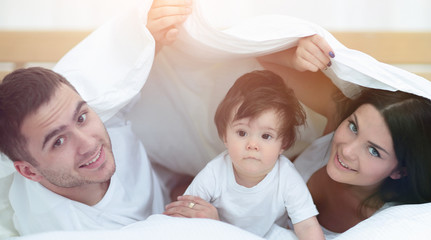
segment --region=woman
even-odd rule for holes
[[[348,112],[352,112],[339,126],[333,135],[329,134],[315,141],[314,145],[298,157],[295,162],[297,169],[306,180],[314,201],[319,211],[318,219],[320,224],[325,228],[327,236],[331,232],[342,233],[381,209],[396,204],[420,203],[431,202],[431,188],[430,184],[431,176],[431,152],[429,148],[431,144],[431,129],[428,123],[431,121],[431,104],[429,100],[406,93],[366,89],[348,106]],[[330,152],[329,156],[325,156],[326,151]],[[318,168],[327,163],[326,167]],[[309,149],[319,149],[314,151]]]
[[[327,230],[326,234],[343,232],[372,215],[379,210],[394,204],[426,203],[431,201],[431,124],[431,100],[399,91],[395,92],[372,89],[363,89],[361,93],[351,101],[342,95],[336,86],[318,69],[323,70],[331,66],[330,58],[334,57],[332,50],[321,36],[315,35],[300,40],[297,47],[259,59],[264,67],[281,75],[295,91],[300,100],[317,112],[325,116],[328,121],[322,138],[318,139],[296,159],[295,165],[306,181],[319,212],[318,221]],[[340,119],[344,119],[339,125]]]
[[[431,101],[411,94],[378,90],[365,89],[352,101],[343,96],[338,89],[321,71],[331,66],[330,60],[334,55],[331,49],[321,37],[315,35],[300,40],[297,47],[261,58],[260,62],[266,69],[271,70],[283,77],[294,90],[297,97],[306,105],[327,118],[327,124],[322,137],[318,139],[295,160],[295,165],[306,181],[319,212],[318,219],[328,238],[343,232],[382,209],[395,204],[420,203],[431,202],[431,124]],[[191,196],[183,196],[178,201],[167,206],[168,212],[174,212],[176,216],[197,217],[208,216],[215,209],[207,203]],[[194,209],[187,209],[187,204],[191,201],[202,205],[199,212]]]

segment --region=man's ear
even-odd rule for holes
[[[407,176],[406,168],[404,167],[402,167],[402,168],[394,170],[389,177],[394,180],[397,180],[403,177]]]
[[[30,180],[37,182],[41,181],[43,177],[42,176],[39,172],[33,165],[26,161],[24,161],[18,160],[20,161],[15,161],[13,162],[14,166],[18,173]]]

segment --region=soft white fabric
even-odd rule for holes
[[[146,17],[136,16],[140,11],[134,10],[123,17],[109,23],[99,29],[62,59],[55,68],[78,86],[78,90],[85,92],[84,98],[96,107],[97,112],[102,115],[102,119],[107,119],[127,103],[141,90],[140,99],[127,117],[132,120],[134,129],[146,147],[150,160],[181,173],[195,175],[213,158],[223,150],[223,144],[219,141],[213,120],[216,107],[235,80],[244,73],[261,68],[253,57],[294,46],[299,38],[317,33],[323,36],[335,51],[336,56],[332,61],[332,66],[325,72],[348,96],[357,91],[357,85],[393,90],[398,89],[424,96],[431,97],[431,83],[425,79],[402,70],[377,61],[366,54],[346,48],[327,31],[315,24],[285,15],[271,15],[257,16],[252,14],[259,6],[259,1],[255,1],[249,6],[237,10],[239,16],[244,16],[218,26],[211,21],[231,7],[227,1],[196,0],[194,4],[193,13],[185,23],[178,40],[174,45],[163,48],[156,57],[153,68],[149,74],[153,57],[154,42],[144,26]],[[302,134],[300,140],[309,143],[322,133],[311,129],[312,133]],[[139,9],[148,9],[148,4]]]
[[[53,70],[65,76],[75,87],[80,94],[98,114],[104,123],[113,116],[129,103],[139,93],[147,78],[153,62],[155,45],[154,39],[150,33],[145,27],[145,18],[140,18],[151,5],[151,1],[142,1],[142,5],[122,14],[103,25],[92,33],[64,56],[54,68]]]
[[[431,230],[430,226],[431,220],[431,203],[424,203],[426,204],[405,205],[401,205],[388,208],[359,223],[354,227],[335,238],[337,240],[354,240],[367,239],[374,240],[389,239],[394,240],[417,239],[429,239],[431,235]]]
[[[14,212],[10,204],[10,202],[8,198],[8,194],[13,178],[13,174],[9,174],[11,175],[5,176],[0,178],[0,239],[4,239],[11,236],[15,236],[18,235],[18,234],[13,224],[12,217]]]
[[[142,144],[135,138],[128,125],[107,128],[110,135],[116,162],[116,171],[111,179],[110,185],[102,200],[92,207],[63,197],[52,192],[38,183],[27,179],[18,173],[15,174],[9,195],[12,207],[15,211],[14,223],[20,235],[25,235],[48,231],[72,230],[117,229],[144,219],[154,213],[162,213],[164,206],[164,202],[158,180],[154,174]]]
[[[305,182],[309,182],[308,181],[312,174],[327,164],[330,152],[330,144],[333,137],[333,133],[331,133],[318,138],[314,141],[299,155],[297,157],[294,162],[294,166],[302,177]]]
[[[179,240],[199,240],[203,239],[208,240],[236,240],[240,239],[255,240],[262,240],[264,239],[236,227],[222,222],[208,219],[194,219],[169,217],[164,215],[152,215],[147,220],[138,222],[127,227],[119,230],[70,231],[61,231],[49,232],[14,238],[10,239],[25,240],[74,240],[78,239],[93,240],[103,240],[116,239],[139,240],[145,239],[152,240],[174,239]]]
[[[294,224],[295,224],[318,214],[307,187],[290,160],[281,155],[274,167],[265,177],[264,179],[255,186],[249,188],[239,185],[235,179],[232,163],[228,152],[224,151],[209,163],[195,178],[184,194],[198,196],[211,203],[217,208],[220,219],[224,221],[261,236],[265,236],[271,228],[272,224],[275,223],[281,226],[287,226],[289,216]]]
[[[13,176],[14,168],[12,163],[7,157],[0,153],[0,240],[8,237],[17,235],[18,234],[16,230],[13,225],[12,219],[13,211],[10,205],[10,202],[8,198],[8,193],[12,182]]]

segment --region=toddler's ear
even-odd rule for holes
[[[279,155],[281,155],[285,150],[286,149],[280,149]]]

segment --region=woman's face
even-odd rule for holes
[[[398,164],[393,146],[392,138],[388,128],[382,116],[375,107],[369,104],[364,104],[357,109],[354,113],[342,122],[335,132],[332,143],[331,154],[327,166],[328,175],[334,180],[338,182],[352,185],[369,187],[373,188],[379,186],[382,181],[389,176],[395,179],[400,177],[399,173],[396,169]]]

